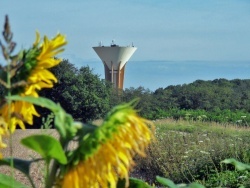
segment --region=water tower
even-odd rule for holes
[[[123,89],[124,78],[125,66],[127,62],[131,57],[136,50],[137,48],[133,46],[121,47],[117,45],[112,40],[112,44],[109,46],[104,46],[100,43],[98,47],[93,47],[93,48],[102,61],[104,65],[105,77],[106,80],[112,82],[114,87],[116,88]]]

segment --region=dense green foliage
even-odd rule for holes
[[[140,99],[137,108],[141,116],[150,119],[173,118],[177,120],[180,119],[206,121],[215,121],[221,123],[231,123],[248,126],[250,123],[250,79],[241,80],[239,79],[232,80],[220,79],[216,79],[212,81],[206,81],[198,80],[193,83],[173,86],[174,85],[152,91],[143,87],[133,88],[127,88],[122,91],[117,91],[112,88],[112,84],[100,79],[98,75],[93,74],[91,69],[88,67],[77,68],[67,60],[63,60],[60,64],[51,70],[59,80],[52,89],[45,89],[40,92],[39,95],[46,97],[58,103],[69,113],[73,115],[74,119],[85,122],[103,117],[112,107],[124,102],[129,102],[136,98]],[[45,117],[51,112],[38,107],[38,112]],[[41,119],[36,117],[34,128],[41,123]],[[3,89],[0,88],[0,95],[3,95]]]
[[[80,69],[76,68],[73,64],[69,63],[68,60],[63,60],[60,64],[52,69],[51,70],[55,75],[57,77],[58,81],[52,89],[47,89],[42,90],[39,94],[44,97],[48,98],[61,105],[67,113],[69,113],[73,116],[75,120],[85,122],[103,117],[110,109],[110,97],[112,90],[111,84],[107,83],[105,80],[101,80],[98,75],[94,75],[89,67],[81,67]],[[42,108],[38,108],[39,113],[45,116],[50,113],[48,110]],[[39,118],[36,118],[36,124],[41,124]]]
[[[219,187],[223,187],[238,188],[242,186],[247,187],[249,187],[250,185],[250,173],[247,171],[240,171],[234,170],[232,171],[227,170],[217,173],[209,174],[207,179],[208,180],[204,181],[204,184],[207,188],[212,187],[210,188]]]
[[[164,89],[160,88],[153,92],[142,87],[125,89],[121,97],[120,95],[121,101],[127,101],[137,97],[142,98],[138,105],[141,116],[151,119],[156,119],[170,117],[177,118],[175,119],[185,118],[189,113],[193,119],[201,119],[210,121],[225,122],[235,122],[239,120],[250,122],[250,84],[250,79],[243,80],[237,79],[233,80],[219,79],[211,81],[206,81],[198,80],[193,83],[173,86],[169,86]]]
[[[183,109],[202,109],[210,111],[218,109],[228,109],[233,110],[238,109],[242,109],[250,111],[250,80],[240,80],[238,79],[229,81],[225,79],[218,79],[211,81],[206,81],[198,80],[190,84],[185,84],[181,86],[180,85],[176,86],[169,86],[163,90],[163,95],[166,91],[170,96],[175,102],[175,106]],[[157,93],[161,92],[161,89],[157,89],[154,94],[157,95]]]

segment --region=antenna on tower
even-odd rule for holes
[[[115,44],[115,40],[113,39],[111,44],[111,48],[112,47],[118,46]]]

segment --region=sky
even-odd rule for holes
[[[68,44],[63,54],[58,56],[67,59],[78,67],[88,65],[97,74],[104,78],[103,64],[92,48],[97,45],[101,40],[104,45],[110,45],[113,39],[119,46],[126,46],[132,44],[138,48],[127,64],[124,83],[125,88],[142,86],[153,90],[171,85],[190,83],[198,79],[209,80],[220,78],[233,79],[237,78],[244,79],[249,78],[250,72],[250,0],[244,0],[129,0],[70,0],[45,0],[41,1],[27,0],[0,0],[0,27],[4,20],[4,16],[8,14],[14,36],[14,40],[18,43],[17,50],[30,47],[35,38],[35,31],[38,30],[42,36],[46,35],[51,38],[59,32],[67,36]]]

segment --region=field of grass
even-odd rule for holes
[[[234,125],[202,122],[198,121],[186,121],[182,120],[176,121],[172,119],[161,120],[155,121],[156,129],[156,141],[149,147],[147,154],[147,158],[136,158],[137,165],[135,169],[136,174],[141,178],[151,183],[155,183],[156,174],[170,179],[177,183],[187,183],[196,181],[210,187],[220,186],[226,184],[238,184],[242,183],[247,184],[249,175],[247,176],[235,171],[233,166],[231,166],[220,163],[223,160],[227,158],[233,158],[246,163],[250,163],[250,155],[249,151],[250,145],[250,128],[242,127],[238,127]],[[243,180],[238,180],[237,177],[232,177],[236,174],[237,176],[244,175]],[[216,179],[212,182],[211,178]]]

